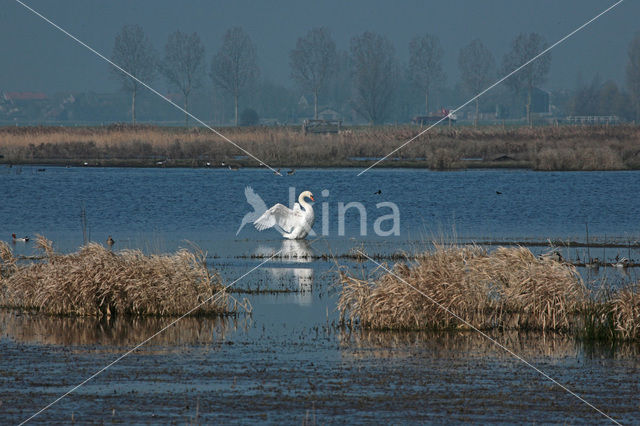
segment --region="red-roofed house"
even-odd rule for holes
[[[47,94],[40,92],[4,92],[3,97],[5,101],[26,101],[43,100],[47,100]]]

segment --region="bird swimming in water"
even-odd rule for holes
[[[289,170],[287,171],[287,175],[291,175],[295,174],[296,170],[294,169]]]
[[[12,235],[12,240],[14,243],[19,242],[27,242],[31,239],[27,236],[21,238],[17,238],[16,234],[14,232]]]
[[[373,194],[377,195],[381,195],[382,193],[382,192],[380,189]]]
[[[107,245],[111,248],[115,243],[115,242],[111,236],[109,234],[107,241]]]

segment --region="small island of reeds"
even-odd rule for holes
[[[340,274],[341,292],[338,305],[342,320],[351,326],[356,325],[366,329],[440,330],[467,329],[536,330],[575,333],[578,338],[604,340],[640,340],[640,295],[637,284],[615,289],[592,289],[586,286],[575,267],[557,260],[552,256],[535,256],[525,247],[507,248],[501,247],[491,252],[477,246],[455,246],[435,245],[434,249],[421,253],[411,265],[400,261],[387,271],[372,277],[357,277],[344,268]]]
[[[181,316],[201,304],[191,315],[225,315],[233,313],[233,308],[229,305],[226,293],[217,275],[210,272],[205,262],[206,256],[202,251],[182,249],[173,254],[159,255],[146,255],[138,250],[122,250],[116,252],[97,243],[88,243],[75,253],[61,254],[55,251],[51,242],[43,237],[38,237],[37,244],[43,254],[42,259],[26,262],[19,261],[5,242],[0,241],[0,307],[22,309],[57,315],[98,316],[124,315],[165,316]]]

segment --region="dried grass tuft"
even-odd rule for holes
[[[615,336],[624,340],[633,340],[640,339],[640,286],[637,282],[636,284],[625,287],[615,292],[608,302],[608,312],[604,317],[611,321],[611,328]]]
[[[16,259],[11,249],[7,243],[3,241],[0,241],[0,280],[4,277],[10,275],[15,272],[16,266]]]
[[[220,295],[200,307],[193,315],[231,314],[227,297],[217,275],[211,275],[205,263],[206,255],[201,251],[180,250],[174,254],[145,256],[140,250],[125,250],[115,253],[98,244],[92,243],[82,247],[78,252],[70,254],[59,254],[54,252],[52,243],[43,237],[38,237],[38,246],[47,254],[43,262],[15,266],[8,276],[3,275],[0,284],[0,306],[33,309],[50,314],[99,316],[116,314],[173,316],[182,315],[200,303],[219,293]],[[5,249],[0,244],[0,253],[5,253]],[[4,266],[6,253],[2,255]]]
[[[585,286],[573,266],[558,262],[548,257],[537,258],[526,248],[500,248],[490,253],[476,246],[452,247],[436,245],[435,249],[420,256],[414,265],[399,263],[393,267],[393,273],[410,284],[412,288],[392,274],[386,273],[373,282],[353,277],[343,271],[341,275],[342,291],[338,304],[342,318],[369,328],[379,329],[468,328],[465,324],[437,305],[442,305],[475,327],[481,329],[499,328],[519,329],[561,330],[570,328],[571,318],[584,303],[586,295]]]

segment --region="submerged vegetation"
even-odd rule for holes
[[[640,127],[629,125],[610,126],[568,126],[514,127],[492,126],[483,127],[437,126],[401,150],[381,166],[428,167],[434,169],[449,169],[473,167],[524,167],[539,170],[607,170],[640,169]],[[143,126],[112,125],[105,127],[0,127],[0,161],[7,163],[83,164],[109,166],[186,166],[190,167],[219,166],[224,162],[232,162],[239,166],[257,166],[254,160],[243,157],[237,149],[208,130]],[[275,167],[330,166],[366,166],[414,136],[421,130],[415,125],[350,128],[334,134],[303,134],[299,127],[246,127],[224,128],[224,134],[262,160]]]
[[[585,339],[640,339],[640,296],[636,285],[606,292],[589,290],[573,266],[559,261],[552,256],[535,257],[526,247],[500,248],[490,252],[476,246],[463,247],[436,245],[433,251],[420,254],[412,265],[397,262],[390,273],[384,273],[372,280],[366,277],[358,278],[343,269],[340,274],[342,288],[338,304],[342,320],[371,329],[476,329],[529,330],[575,332]]]
[[[116,314],[135,315],[178,316],[188,312],[200,303],[208,301],[194,311],[192,315],[220,315],[232,313],[223,287],[218,277],[210,273],[205,262],[205,254],[197,250],[191,251],[182,249],[171,255],[144,255],[140,250],[125,250],[114,252],[96,243],[90,243],[80,248],[76,253],[62,254],[55,252],[51,242],[42,237],[38,237],[37,244],[44,254],[44,261],[25,264],[19,263],[6,243],[0,241],[0,306],[34,310],[55,315],[107,316]]]

